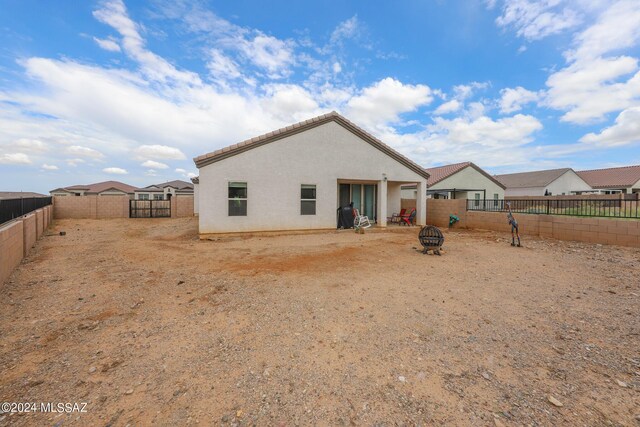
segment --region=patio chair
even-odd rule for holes
[[[391,217],[387,220],[392,224],[400,224],[401,218],[403,216],[406,214],[406,208],[402,208],[404,209],[401,209],[400,213],[393,213],[392,217]]]
[[[367,228],[371,227],[371,224],[367,216],[361,215],[358,209],[354,209],[354,227],[359,228]]]
[[[402,216],[400,224],[405,225],[412,226],[416,216],[416,210],[414,209],[413,208],[409,215]]]

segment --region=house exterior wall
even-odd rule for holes
[[[402,198],[401,193],[401,183],[388,183],[387,190],[387,211],[386,216],[391,217],[395,213],[399,213],[401,209],[401,202]]]
[[[494,182],[472,167],[465,167],[465,168],[435,184],[429,187],[429,190],[448,189],[452,189],[457,188],[461,189],[486,190],[486,199],[493,199],[494,194],[498,194],[500,199],[504,199],[505,194],[505,190]],[[471,199],[475,198],[475,193],[480,192],[482,199],[484,196],[482,191],[471,191],[467,193],[457,193],[455,198],[466,198]]]
[[[417,189],[415,188],[409,188],[407,189],[402,189],[401,191],[401,195],[402,199],[416,199],[417,195]]]
[[[194,205],[193,207],[194,215],[197,216],[199,215],[199,184],[194,184]]]
[[[423,177],[364,141],[334,121],[324,124],[233,156],[200,168],[199,211],[200,234],[257,231],[328,229],[336,227],[336,210],[338,206],[338,180],[367,182],[381,185],[384,173],[389,181],[420,182],[425,187],[426,181]],[[228,185],[230,181],[247,182],[247,216],[228,216]],[[300,193],[302,184],[316,184],[316,215],[300,215]]]
[[[553,194],[551,195],[562,195],[562,192],[569,196],[573,192],[588,192],[595,191],[573,171],[569,170],[545,187],[512,188],[507,188],[505,195],[508,197],[527,196],[544,196],[546,189]]]

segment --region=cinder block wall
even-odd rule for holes
[[[20,220],[14,220],[5,225],[0,228],[0,283],[4,283],[8,279],[12,272],[20,263],[23,257],[24,251],[24,241],[23,222]]]
[[[80,219],[117,218],[129,218],[129,196],[121,196],[117,195],[111,196],[104,196],[90,195],[88,196],[54,196],[53,213],[53,217],[57,219],[63,219],[67,218]]]
[[[36,223],[36,214],[32,212],[32,213],[25,215],[22,220],[23,226],[23,256],[27,256],[30,250],[35,244],[38,237]]]
[[[439,227],[448,227],[450,215],[456,215],[460,220],[451,228],[465,228],[467,222],[466,199],[427,199],[426,203],[427,207],[427,224]]]
[[[194,197],[187,195],[180,195],[172,198],[172,200],[175,199],[177,203],[176,214],[177,212],[177,217],[189,217],[194,216]]]
[[[529,235],[553,238],[561,240],[606,244],[613,244],[632,247],[640,247],[640,220],[606,218],[587,218],[567,216],[539,215],[529,214],[514,214],[519,224],[520,234],[524,236]],[[467,220],[466,227],[474,229],[483,229],[504,232],[510,232],[505,213],[468,211],[466,216]]]

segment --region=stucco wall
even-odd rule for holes
[[[21,220],[14,220],[5,225],[0,228],[0,283],[4,283],[8,279],[12,272],[20,263],[23,257],[24,252],[23,233],[23,224]]]
[[[23,256],[27,256],[30,250],[35,244],[38,237],[36,225],[36,217],[35,213],[31,213],[24,216],[22,220],[23,224]]]
[[[496,192],[502,200],[505,194],[504,189],[472,167],[466,167],[460,171],[441,181],[429,187],[429,190],[448,189],[458,188],[459,189],[486,190],[486,199],[493,199]],[[461,193],[457,194],[456,198],[467,198],[471,199],[475,198],[475,193],[479,192],[482,199],[484,196],[482,191],[473,191],[465,194]]]
[[[335,122],[325,124],[222,160],[200,168],[199,226],[201,234],[214,233],[279,230],[326,229],[336,228],[336,210],[338,206],[338,180],[356,180],[381,185],[384,173],[389,181],[420,182],[424,190],[426,183],[424,178],[367,143]],[[248,188],[247,216],[228,216],[228,184],[232,181],[247,182]],[[316,215],[300,215],[300,192],[301,184],[316,184]],[[424,222],[424,209],[422,215],[417,222]],[[390,210],[388,204],[382,214]]]
[[[508,187],[505,192],[505,197],[509,198],[510,197],[530,196],[535,197],[540,197],[544,196],[545,187],[539,187],[517,188],[510,188]]]
[[[199,184],[194,184],[194,194],[193,198],[194,202],[193,209],[194,215],[198,216],[199,212],[199,188]]]

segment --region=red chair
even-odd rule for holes
[[[401,221],[400,223],[401,225],[405,225],[412,226],[415,219],[416,213],[416,209],[412,209],[409,215],[405,215],[401,217]]]
[[[390,219],[389,217],[389,222],[393,224],[400,224],[401,218],[403,216],[406,214],[406,208],[402,208],[399,214],[398,213],[394,213]]]

